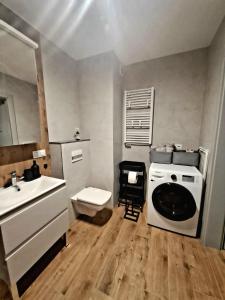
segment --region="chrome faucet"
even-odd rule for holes
[[[17,183],[17,178],[16,171],[12,171],[11,174],[11,176],[12,186],[16,188],[17,191],[20,191],[20,188]]]

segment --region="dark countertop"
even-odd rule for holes
[[[61,141],[49,142],[49,144],[60,144],[75,143],[87,141],[90,141],[90,139],[84,139],[78,140],[72,139],[74,140],[67,140]]]

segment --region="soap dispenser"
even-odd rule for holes
[[[39,167],[36,162],[37,161],[33,160],[33,166],[32,164],[31,169],[33,174],[33,178],[36,179],[40,177],[41,176]]]

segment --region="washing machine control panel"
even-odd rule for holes
[[[195,177],[193,176],[186,175],[182,175],[182,180],[183,182],[187,182],[194,183],[195,181]]]
[[[177,181],[190,182],[195,182],[195,176],[186,175],[176,174],[174,173],[166,174],[159,172],[155,172],[149,175],[151,180],[163,179],[167,178],[175,182]]]
[[[165,181],[177,183],[181,182],[190,184],[194,184],[198,182],[198,177],[194,175],[175,173],[177,172],[171,172],[153,171],[155,172],[151,172],[150,175],[149,180],[154,182],[155,181],[159,182],[160,181]]]

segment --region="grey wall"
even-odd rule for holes
[[[77,68],[76,61],[71,58],[59,49],[52,43],[42,38],[41,42],[43,67],[45,90],[47,114],[49,134],[49,140],[54,141],[70,139],[72,138],[76,127],[80,127],[79,110],[79,101],[77,93]]]
[[[118,199],[119,185],[119,174],[120,176],[119,168],[119,164],[122,160],[122,123],[123,101],[123,92],[122,85],[123,79],[121,75],[121,65],[116,56],[114,54],[113,57],[113,153],[114,175],[114,203],[116,203]]]
[[[222,93],[224,84],[223,79],[224,74],[225,52],[225,18],[213,41],[209,50],[208,67],[208,77],[206,94],[204,106],[203,119],[201,131],[201,145],[209,149],[210,153],[205,201],[205,205],[203,222],[202,239],[207,246],[220,247],[224,223],[225,205],[224,177],[225,179],[225,161],[224,157],[225,141],[224,137],[225,111],[225,102]]]
[[[159,145],[169,143],[181,143],[185,147],[197,148],[199,144],[201,121],[207,69],[207,49],[203,49],[189,52],[134,64],[126,67],[124,70],[124,88],[129,90],[154,86],[156,90],[154,115],[153,138],[153,145]],[[130,149],[123,148],[123,158],[126,159],[145,161],[148,167],[149,163],[148,153],[150,149],[143,147],[133,147]]]
[[[118,172],[118,165],[122,158],[122,81],[120,73],[120,63],[113,53],[109,52],[79,61],[79,78],[78,82],[81,117],[81,136],[84,138],[90,138],[90,159],[91,163],[90,168],[91,175],[90,182],[93,186],[111,191],[113,195],[111,205],[117,201],[119,185]]]
[[[108,190],[113,192],[113,180],[114,176],[113,163],[113,76],[112,53],[107,53],[84,59],[78,62],[79,68],[79,80],[78,80],[80,104],[81,132],[81,138],[90,138],[90,174],[91,172],[90,181],[92,186]]]

